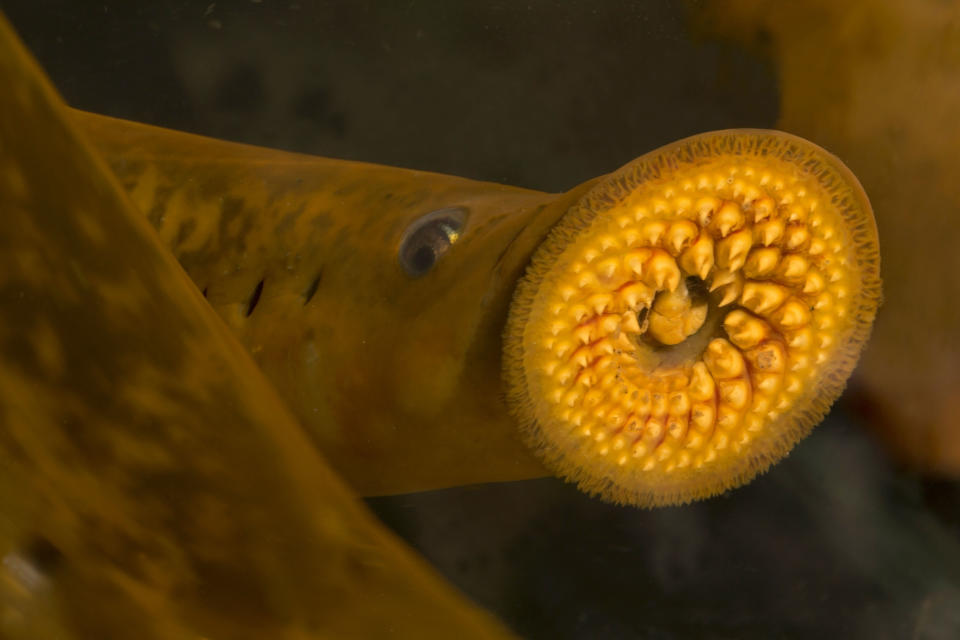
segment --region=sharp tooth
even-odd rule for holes
[[[658,392],[652,393],[651,414],[651,422],[654,418],[661,419],[667,414],[667,399],[666,394]]]
[[[819,272],[811,271],[807,273],[802,292],[808,294],[817,294],[823,291],[826,285],[824,278]]]
[[[806,221],[808,216],[808,212],[806,208],[798,203],[790,206],[786,217],[788,222],[797,223],[802,223]]]
[[[771,340],[759,347],[750,350],[745,354],[753,370],[758,373],[782,373],[785,367],[786,357],[786,353],[781,343],[775,340]]]
[[[782,220],[774,218],[758,225],[755,228],[755,232],[760,243],[765,246],[770,246],[778,243],[781,239],[784,233],[785,225]]]
[[[754,223],[760,223],[766,221],[776,212],[776,205],[772,198],[765,196],[753,202],[754,218]]]
[[[696,275],[705,280],[714,265],[714,249],[712,237],[706,233],[701,233],[697,240],[681,254],[680,265],[687,273]]]
[[[651,255],[651,250],[646,248],[640,248],[629,251],[624,257],[624,265],[628,271],[634,275],[634,277],[639,278],[643,275],[645,264]]]
[[[750,251],[743,268],[746,277],[753,278],[765,277],[773,273],[776,269],[781,258],[781,254],[779,249],[775,247],[759,247]]]
[[[679,391],[671,394],[668,400],[668,411],[670,415],[677,416],[686,415],[690,410],[691,403],[687,394],[683,391]]]
[[[775,313],[771,319],[781,330],[790,330],[800,328],[810,323],[811,319],[810,309],[806,304],[794,298],[788,301]]]
[[[779,390],[783,378],[782,373],[754,373],[753,378],[754,388],[758,391],[770,397]],[[755,408],[762,408],[759,399],[754,402]],[[770,401],[763,401],[768,403]]]
[[[784,287],[771,283],[748,281],[744,286],[741,298],[741,305],[757,314],[768,314],[782,304],[786,298],[788,292]]]
[[[671,254],[675,256],[679,255],[697,236],[698,230],[697,226],[690,220],[680,220],[672,223],[667,233],[666,245]]]
[[[736,279],[737,274],[729,270],[717,270],[711,279],[709,290],[711,293],[732,282]]]
[[[696,401],[704,401],[714,397],[715,391],[715,386],[714,381],[706,365],[702,362],[697,362],[692,369],[691,379],[689,387],[689,393],[691,398]]]
[[[588,346],[582,345],[571,355],[571,362],[581,367],[585,367],[590,361],[590,350]]]
[[[731,343],[724,339],[718,338],[710,342],[704,354],[704,361],[714,378],[718,380],[736,378],[742,376],[745,370],[745,365],[742,355]]]
[[[802,354],[791,354],[790,361],[789,370],[793,372],[801,371],[810,367],[810,357],[806,354],[800,353]]]
[[[620,321],[620,316],[616,314],[606,314],[599,317],[597,327],[601,336],[613,333],[619,327]]]
[[[795,281],[803,278],[807,272],[809,267],[809,263],[807,259],[801,255],[797,254],[791,254],[784,257],[777,272],[781,279],[789,281]]]
[[[750,399],[751,391],[749,383],[746,380],[742,379],[729,380],[718,383],[721,402],[735,410],[739,411],[746,407]]]
[[[641,237],[648,246],[658,246],[667,229],[667,223],[660,221],[653,221],[645,224],[641,232]]]
[[[731,232],[741,229],[744,223],[744,216],[740,207],[737,203],[730,201],[726,201],[720,208],[715,215],[712,224],[719,231],[722,238],[726,238]]]
[[[648,452],[648,446],[641,440],[639,440],[633,444],[632,449],[632,453],[633,457],[637,458],[641,458],[645,456]]]
[[[619,267],[619,261],[615,258],[608,258],[598,263],[596,268],[598,273],[606,280],[611,280],[617,272]]]
[[[739,270],[732,281],[723,287],[722,292],[722,296],[718,306],[723,307],[737,300],[741,293],[744,285],[744,280]]]
[[[644,281],[652,287],[658,290],[665,290],[673,291],[679,284],[681,277],[680,271],[672,257],[668,254],[658,250],[654,254],[647,262],[645,266],[645,276]]]
[[[827,249],[825,241],[819,238],[813,238],[810,242],[808,250],[809,255],[814,256],[822,255]]]
[[[637,313],[630,309],[621,316],[620,327],[623,332],[630,334],[641,333],[641,328],[637,319]]]
[[[805,246],[810,239],[810,235],[805,225],[789,225],[785,231],[784,243],[785,247],[788,251],[796,251]]]
[[[692,406],[690,422],[701,431],[709,430],[713,425],[715,421],[716,413],[712,404],[704,403],[697,403]]]
[[[798,331],[787,333],[787,344],[791,349],[802,350],[808,350],[813,345],[813,332],[808,326]]]
[[[724,320],[724,328],[733,343],[741,349],[746,349],[758,345],[770,335],[770,327],[762,320],[742,310],[738,309],[728,313]]]
[[[608,293],[597,293],[586,299],[586,304],[593,308],[597,315],[602,314],[606,309],[610,307],[613,301],[613,296]]]
[[[716,259],[717,265],[721,268],[733,271],[739,270],[743,266],[752,244],[752,232],[748,229],[744,229],[731,235],[720,241],[717,245]]]
[[[739,411],[728,405],[724,404],[720,404],[717,411],[717,428],[728,432],[733,429],[738,425],[741,416]]]
[[[634,310],[640,307],[649,305],[653,298],[653,292],[645,285],[639,282],[635,282],[622,288],[619,292],[620,297],[628,309]]]
[[[705,227],[709,225],[712,220],[714,215],[722,204],[719,198],[709,196],[699,199],[695,206],[701,227]]]

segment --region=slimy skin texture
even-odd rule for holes
[[[503,638],[511,635],[497,622],[462,598],[372,517],[322,459],[237,340],[214,313],[69,120],[64,106],[0,15],[0,359],[0,636],[6,640],[140,638],[146,640],[211,638],[301,640],[325,638]]]
[[[842,390],[869,333],[880,298],[878,237],[868,200],[853,175],[832,155],[804,140],[780,132],[743,130],[702,134],[652,152],[604,179],[551,230],[517,289],[506,330],[504,371],[511,405],[526,438],[553,471],[608,501],[643,506],[675,504],[711,496],[748,481],[785,455],[819,421]]]

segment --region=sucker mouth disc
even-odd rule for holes
[[[538,248],[514,295],[504,337],[504,378],[510,410],[519,421],[523,437],[550,469],[589,493],[613,502],[644,506],[674,505],[708,497],[745,483],[780,459],[820,421],[843,389],[869,334],[881,297],[878,238],[870,204],[855,177],[837,158],[806,140],[778,131],[728,130],[694,136],[649,153],[607,177],[573,206]],[[691,294],[686,282],[699,282],[707,291]]]

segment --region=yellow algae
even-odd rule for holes
[[[327,466],[233,336],[216,317],[68,120],[64,107],[4,21],[0,22],[0,174],[21,176],[21,186],[0,185],[0,328],[0,636],[7,638],[371,638],[499,638],[509,633],[449,588],[373,519]],[[110,242],[101,243],[92,228],[109,229]],[[127,282],[140,282],[142,291],[130,290]]]
[[[869,202],[853,175],[834,157],[807,141],[777,131],[736,130],[698,135],[645,155],[602,181],[569,210],[538,249],[516,293],[506,328],[504,369],[510,404],[528,443],[540,453],[549,469],[610,501],[646,506],[680,503],[710,496],[744,483],[785,455],[822,417],[843,388],[871,328],[880,295],[878,238]],[[811,239],[809,246],[783,246],[783,233],[770,233],[776,221],[803,227]],[[799,277],[804,270],[822,275],[823,287],[809,289]],[[587,300],[586,310],[559,324],[555,316]],[[594,265],[620,262],[622,269],[607,268],[612,277],[594,277]],[[631,214],[638,233],[627,250],[618,239],[631,235],[631,224],[620,222]],[[681,239],[644,230],[688,228]],[[623,295],[639,282],[650,291],[645,297]],[[811,341],[790,340],[795,332],[809,330]],[[788,256],[802,260],[777,271]],[[558,345],[569,342],[579,346],[573,354]],[[597,298],[605,301],[602,310],[588,304]],[[580,413],[589,393],[590,409]]]

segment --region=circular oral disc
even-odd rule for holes
[[[537,250],[515,294],[505,332],[504,373],[508,401],[525,438],[552,470],[589,492],[618,503],[651,506],[682,503],[711,496],[750,480],[782,457],[820,421],[845,384],[868,335],[880,298],[878,240],[870,205],[857,180],[839,160],[814,144],[783,132],[744,130],[708,133],[689,138],[643,156],[603,180],[566,213]]]

